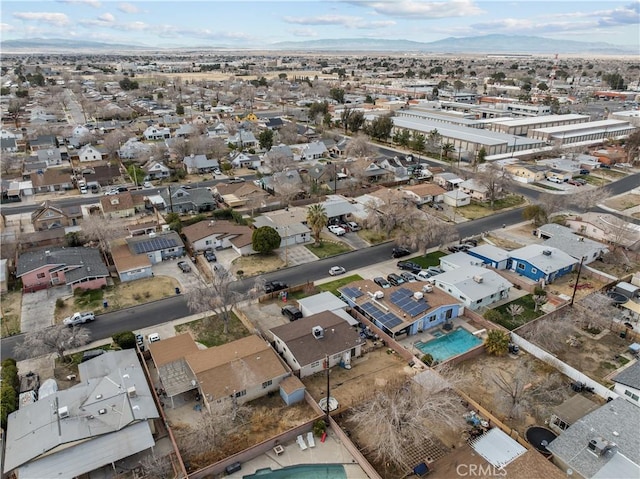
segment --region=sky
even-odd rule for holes
[[[604,1],[572,0],[549,1],[413,0],[258,0],[144,1],[86,0],[12,1],[2,0],[0,7],[0,39],[58,38],[161,47],[218,46],[267,48],[269,44],[284,41],[355,38],[398,39],[429,42],[451,37],[464,37],[492,34],[531,35],[563,40],[598,42],[637,47],[640,55],[640,0]]]

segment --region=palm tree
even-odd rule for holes
[[[489,330],[485,342],[485,347],[488,354],[493,355],[500,356],[506,354],[508,350],[509,342],[509,335],[504,331],[496,329],[492,330]]]
[[[325,209],[323,205],[318,203],[319,204],[313,204],[308,207],[307,212],[306,220],[308,225],[311,229],[315,240],[315,245],[320,245],[320,234],[323,228],[327,225],[328,217]]]
[[[449,159],[449,154],[454,152],[455,150],[455,146],[451,143],[447,142],[442,145],[442,152],[444,156],[445,159]]]

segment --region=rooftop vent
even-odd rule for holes
[[[315,339],[322,339],[324,336],[324,329],[320,326],[316,326],[312,327],[312,334]]]
[[[552,253],[551,250],[543,250],[543,255],[547,256],[551,256]]]
[[[372,293],[371,292],[371,296],[375,299],[380,299],[384,298],[384,292],[379,290]]]
[[[104,396],[102,394],[98,394],[94,397],[99,400],[100,399]]]
[[[474,275],[472,279],[477,283],[482,283],[483,281],[483,277],[479,275]]]
[[[107,409],[103,408],[104,409],[101,409],[98,411],[100,415],[103,415],[107,413]]]
[[[69,413],[68,408],[67,406],[63,406],[58,409],[58,415],[60,419],[63,419],[69,417]]]

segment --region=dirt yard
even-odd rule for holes
[[[175,287],[181,286],[175,278],[164,276],[155,276],[153,277],[119,284],[106,290],[104,294],[104,300],[108,301],[109,307],[109,311],[125,308],[175,295]],[[64,318],[74,313],[77,309],[73,299],[76,299],[72,297],[64,300],[64,307],[57,307],[55,313],[55,318],[56,322],[60,322]]]
[[[623,211],[629,208],[640,205],[640,195],[638,194],[629,193],[623,195],[617,196],[613,198],[608,199],[603,203],[609,207],[615,209],[619,211]]]
[[[330,395],[338,400],[341,408],[348,408],[370,397],[377,387],[383,386],[391,379],[403,375],[408,376],[417,372],[409,367],[405,361],[395,353],[388,353],[388,347],[374,347],[369,340],[366,346],[371,348],[363,357],[352,362],[352,369],[348,370],[338,367],[333,367],[330,371]],[[323,371],[307,378],[303,378],[303,382],[314,399],[318,400],[326,396],[326,376]]]
[[[253,276],[280,269],[286,264],[284,262],[280,257],[275,254],[270,255],[261,255],[243,256],[238,258],[233,261],[231,271],[233,274],[237,275],[238,271],[244,271],[243,276]]]
[[[571,297],[575,286],[575,282],[577,278],[577,272],[575,271],[558,279],[548,286],[547,290],[553,294],[558,295],[562,294]],[[585,297],[603,288],[606,283],[581,274],[576,293],[575,300],[579,301]]]
[[[20,333],[21,302],[22,298],[22,293],[19,291],[14,291],[2,295],[0,302],[1,320],[0,337],[4,337]]]

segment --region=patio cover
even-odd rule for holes
[[[522,446],[499,429],[495,427],[487,432],[470,443],[471,447],[488,462],[493,466],[497,468],[504,467],[523,454],[528,450]]]

